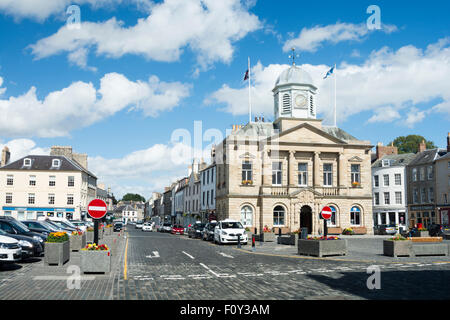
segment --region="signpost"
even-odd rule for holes
[[[326,238],[328,233],[327,226],[327,222],[332,216],[332,211],[330,207],[326,206],[322,209],[321,214],[321,216],[324,221],[324,235]]]
[[[103,200],[99,199],[94,199],[89,203],[88,208],[88,212],[90,216],[94,221],[94,243],[98,245],[98,238],[99,220],[103,218],[106,215],[107,211],[107,206],[105,202]]]

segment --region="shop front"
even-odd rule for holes
[[[438,208],[439,212],[440,223],[444,225],[449,225],[450,221],[450,206],[446,206],[448,207],[440,207]]]
[[[410,206],[410,211],[409,218],[410,225],[408,227],[413,228],[417,226],[417,224],[422,224],[424,228],[428,228],[429,225],[439,223],[439,219],[436,213],[436,207],[433,205],[427,205],[423,206]]]
[[[41,217],[53,217],[64,218],[70,220],[74,220],[75,208],[49,208],[27,207],[10,207],[2,206],[2,216],[9,216],[14,218],[18,220],[36,220]]]

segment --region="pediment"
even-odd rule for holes
[[[310,198],[314,199],[315,196],[320,196],[322,195],[313,189],[314,188],[308,187],[304,187],[306,188],[302,188],[294,192],[290,195],[291,197],[304,198]]]
[[[354,156],[347,161],[352,162],[363,162],[363,158],[362,160],[361,158],[357,156]]]
[[[328,144],[346,144],[346,142],[339,139],[323,131],[318,128],[307,123],[304,123],[282,132],[278,137],[272,137],[268,139],[273,143],[275,142],[284,143],[293,143]]]
[[[256,159],[256,157],[248,152],[245,153],[239,156],[240,159],[250,158],[251,159]]]

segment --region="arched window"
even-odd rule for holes
[[[252,226],[253,210],[250,206],[247,205],[241,208],[241,222],[244,227],[248,226],[250,227]]]
[[[276,226],[282,226],[284,225],[285,213],[285,209],[281,206],[276,206],[273,211],[273,225]]]
[[[288,94],[284,94],[283,97],[283,104],[282,113],[290,113],[291,111],[291,106],[290,95]]]
[[[351,208],[350,217],[350,221],[351,225],[359,226],[361,223],[361,211],[358,207],[354,206]]]
[[[327,221],[327,225],[330,226],[336,226],[336,215],[337,211],[335,207],[330,205],[329,206],[330,210],[331,208],[332,214],[331,218]]]

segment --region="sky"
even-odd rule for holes
[[[202,156],[208,161],[211,137],[224,137],[232,125],[248,123],[248,82],[243,80],[250,57],[252,88],[252,117],[261,116],[273,121],[273,97],[271,91],[279,74],[291,64],[291,47],[296,49],[296,64],[310,74],[318,91],[316,100],[318,115],[325,125],[333,125],[334,81],[332,77],[323,79],[328,70],[336,64],[337,126],[359,139],[387,144],[399,136],[418,134],[444,148],[450,125],[450,3],[446,1],[376,1],[352,0],[342,1],[170,0],[0,0],[0,147],[9,146],[13,161],[29,154],[48,154],[52,145],[71,145],[75,153],[88,153],[88,167],[119,199],[127,192],[142,194],[147,200],[153,191],[158,192],[175,180],[187,175],[187,167],[193,157]]]

